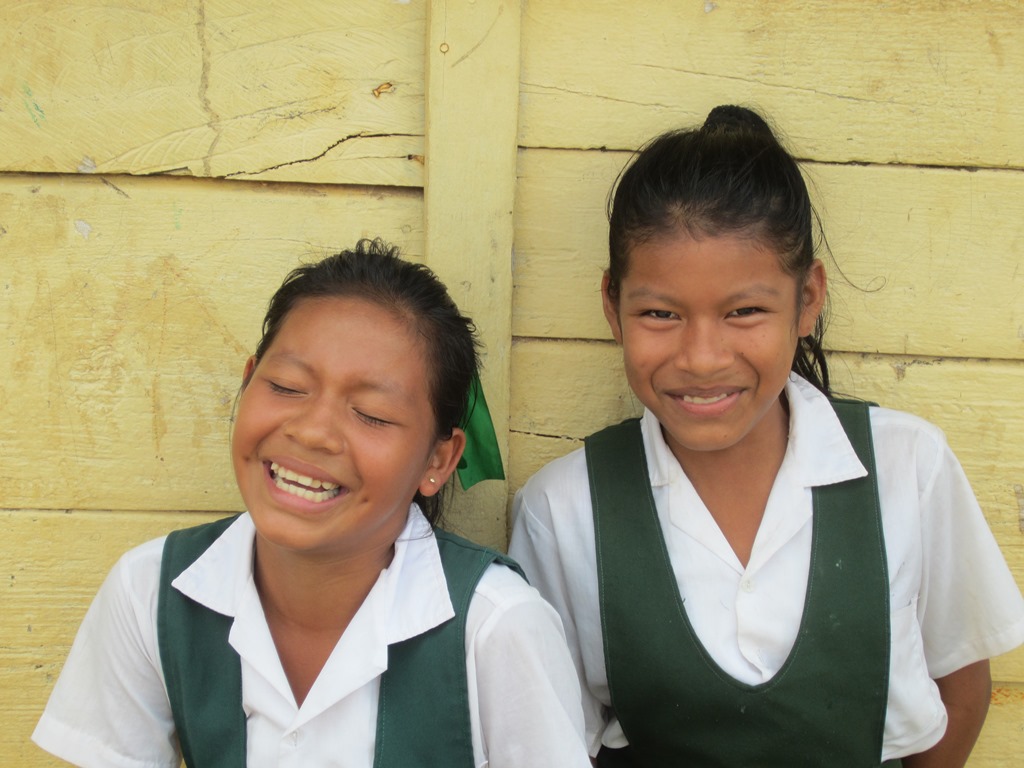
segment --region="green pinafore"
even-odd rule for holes
[[[601,617],[611,702],[630,746],[620,749],[602,748],[597,760],[600,768],[875,768],[879,767],[887,703],[889,664],[889,587],[867,403],[833,400],[832,405],[869,476],[813,490],[813,530],[809,577],[800,629],[787,661],[771,680],[754,686],[739,682],[723,671],[702,645],[688,619],[671,565],[652,496],[639,421],[631,419],[586,438],[586,452],[594,514]]]
[[[374,768],[474,767],[475,763],[472,744],[465,653],[466,615],[477,583],[491,562],[501,563],[523,574],[514,561],[444,531],[435,532],[455,617],[423,634],[388,647],[388,667],[380,682]],[[161,660],[179,742],[187,768],[243,768],[246,764],[246,722],[242,705],[241,659],[227,641],[233,618],[217,613],[189,599],[172,587],[171,582],[200,556],[235,519],[227,519],[170,534],[165,545],[161,571],[157,627]]]

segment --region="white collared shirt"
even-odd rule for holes
[[[329,658],[301,707],[297,707],[274,645],[252,577],[254,527],[248,515],[241,516],[172,585],[191,598],[234,619],[228,640],[242,662],[243,707],[247,718],[247,765],[251,768],[372,767],[380,676],[387,667],[387,645],[422,633],[454,616],[436,543],[426,520],[414,504],[388,569],[384,569]],[[163,538],[129,551],[113,569],[88,612],[33,738],[43,749],[84,768],[177,768],[180,760],[159,657],[156,630],[157,595]],[[524,765],[590,768],[584,744],[579,688],[557,615],[515,572],[493,564],[478,583],[467,617],[466,653],[473,747],[477,766],[516,768]]]
[[[890,681],[882,760],[918,753],[938,742],[944,732],[947,716],[933,680],[975,662],[1010,650],[1024,641],[1024,601],[986,524],[965,475],[939,429],[910,414],[879,408],[870,409],[890,585],[891,625]],[[810,384],[794,374],[785,388],[790,407],[790,435],[786,454],[774,483],[747,567],[743,567],[665,442],[657,418],[645,411],[641,426],[654,498],[674,573],[691,623],[705,648],[723,669],[739,681],[756,685],[773,677],[791,652],[800,625],[810,563],[813,488],[867,474],[827,400]],[[520,562],[531,581],[560,613],[584,689],[584,706],[590,750],[595,756],[601,745],[620,747],[627,743],[610,705],[601,630],[592,510],[583,449],[556,460],[537,473],[516,496],[510,554]]]

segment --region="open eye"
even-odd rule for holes
[[[736,309],[729,313],[729,317],[748,317],[757,314],[762,313],[764,310],[758,307],[742,307],[744,308]]]
[[[643,317],[648,317],[659,320],[670,320],[675,318],[676,314],[672,311],[660,309],[650,309],[641,313]]]

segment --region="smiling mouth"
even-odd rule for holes
[[[715,395],[705,396],[682,395],[682,400],[687,403],[702,405],[717,403],[723,400],[729,396],[728,392]]]
[[[311,502],[323,502],[336,497],[341,493],[341,485],[327,481],[323,481],[299,474],[279,465],[275,462],[270,462],[270,476],[275,486],[282,491]]]

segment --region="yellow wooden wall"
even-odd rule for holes
[[[486,482],[458,500],[455,525],[486,543],[504,544],[506,499],[540,464],[571,449],[593,428],[636,410],[600,313],[598,288],[605,255],[604,196],[631,149],[662,129],[698,122],[718,102],[746,103],[767,110],[807,166],[837,262],[856,291],[831,270],[834,285],[833,366],[842,389],[923,414],[946,429],[1019,582],[1024,584],[1024,125],[1024,10],[1020,2],[912,0],[905,2],[680,0],[472,0],[339,3],[335,0],[299,0],[286,5],[231,0],[40,0],[0,3],[0,599],[0,765],[53,766],[27,739],[89,600],[119,552],[148,537],[240,508],[226,453],[231,403],[267,299],[289,267],[378,234],[438,271],[480,327],[487,347],[484,381],[507,461],[509,483]],[[996,660],[993,707],[971,766],[1015,766],[1024,750],[1024,651]]]

